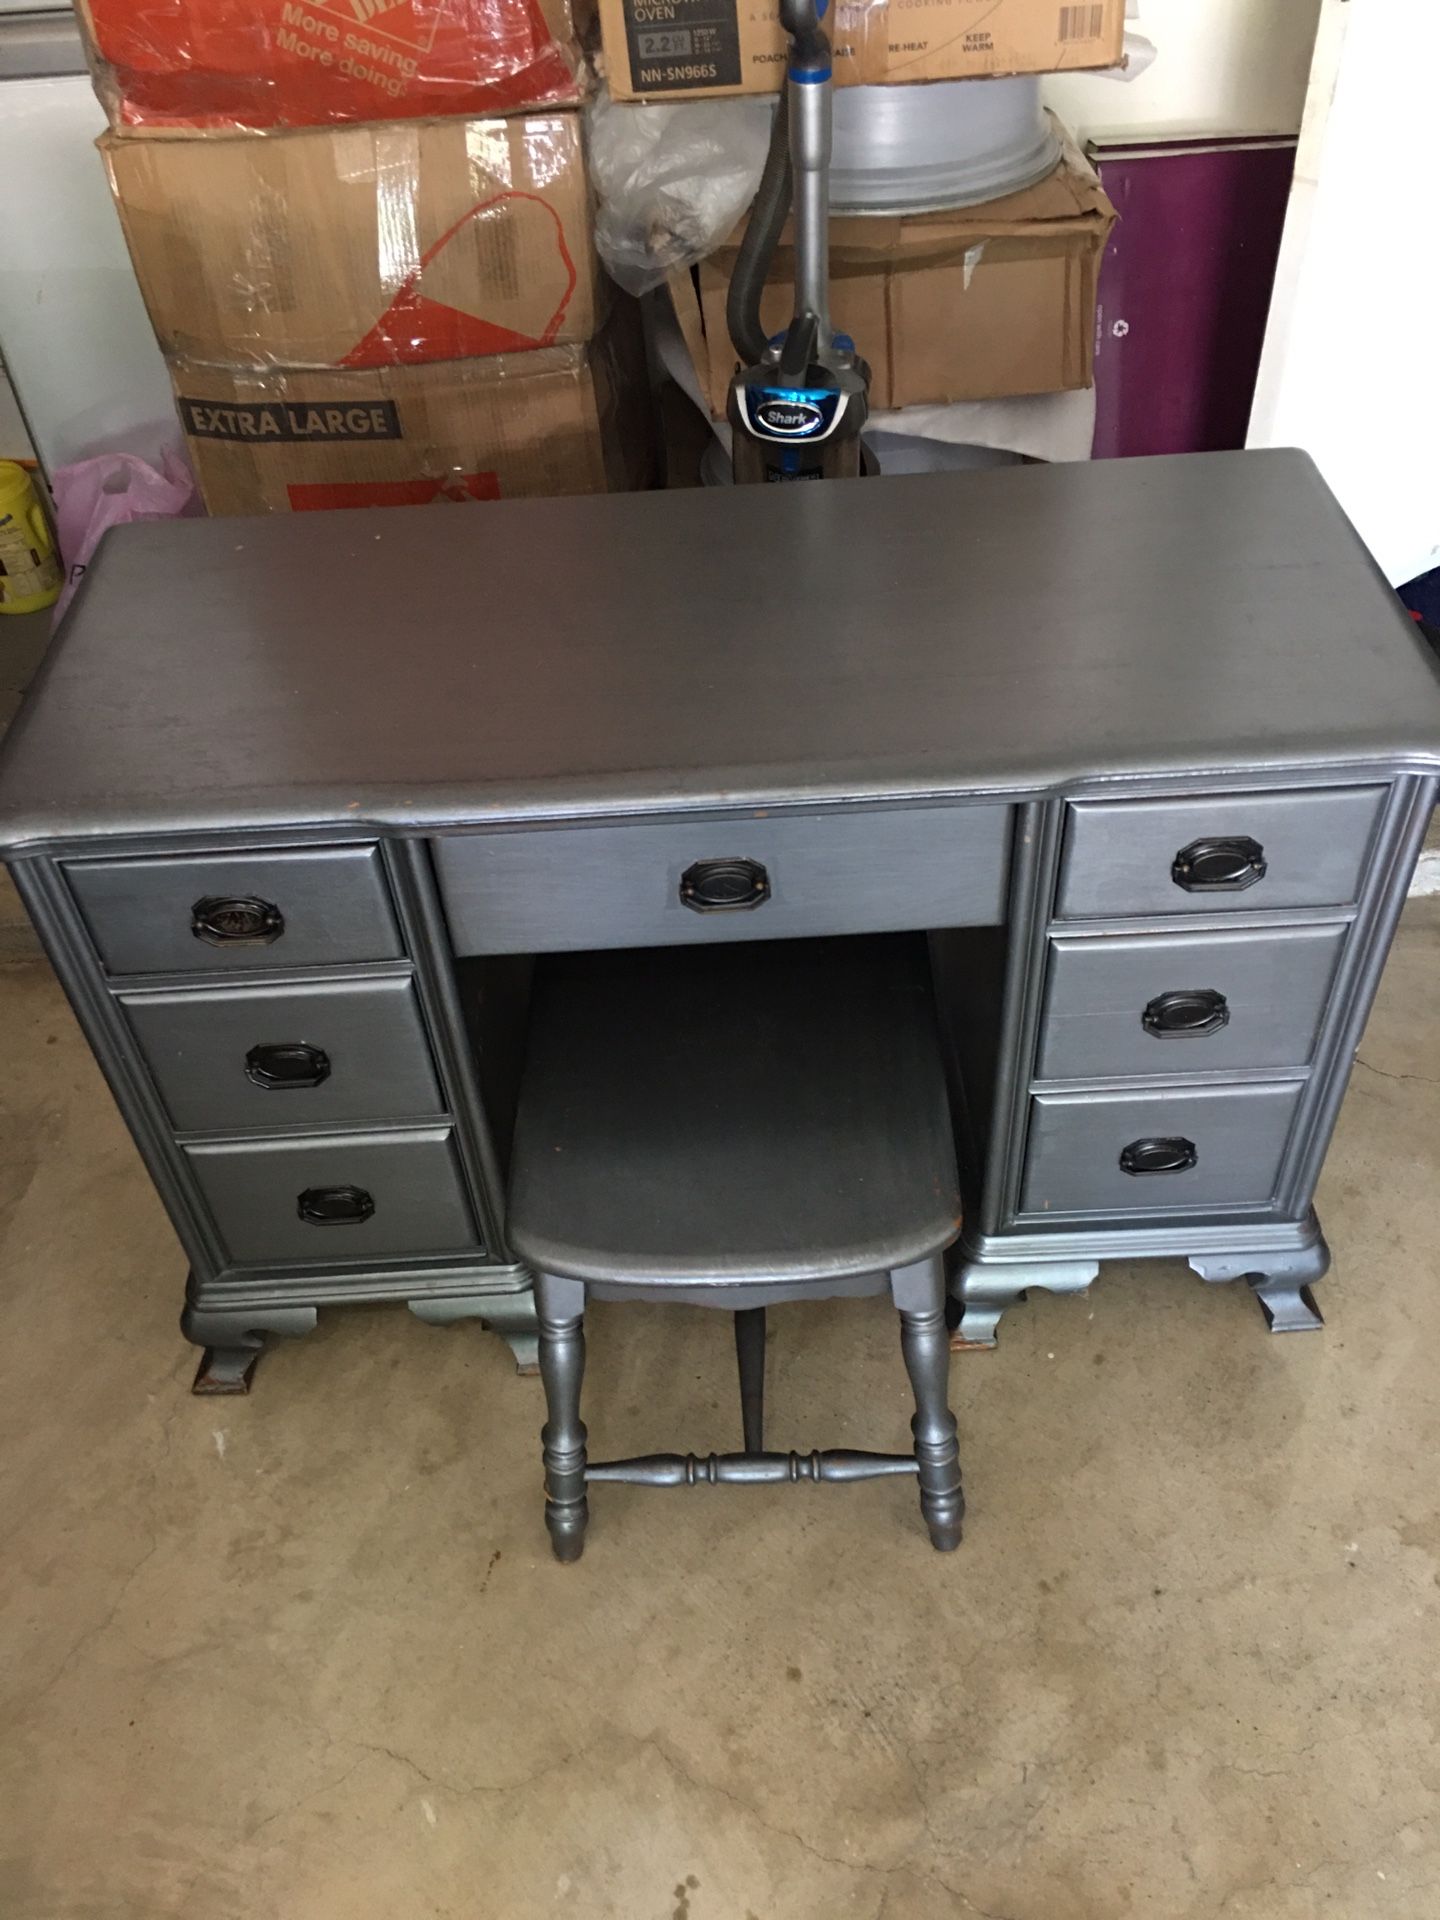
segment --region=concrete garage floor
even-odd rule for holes
[[[1005,1324],[998,1353],[958,1356],[952,1372],[972,1508],[966,1545],[947,1559],[928,1548],[909,1486],[674,1493],[597,1488],[587,1557],[571,1569],[551,1563],[539,1513],[539,1383],[516,1378],[502,1343],[472,1327],[439,1332],[398,1311],[343,1311],[266,1357],[249,1400],[191,1399],[192,1354],[175,1331],[184,1271],[173,1238],[52,979],[33,961],[0,969],[0,1263],[5,1333],[0,1353],[0,1915],[6,1920],[529,1920],[538,1915],[655,1920],[1312,1920],[1431,1920],[1440,1910],[1440,1475],[1440,1293],[1434,1284],[1440,1096],[1440,917],[1432,903],[1411,908],[1345,1109],[1320,1198],[1336,1256],[1323,1335],[1270,1339],[1243,1288],[1207,1288],[1174,1264],[1109,1270],[1088,1299],[1034,1298]],[[587,1414],[604,1451],[736,1439],[729,1328],[718,1315],[635,1307],[594,1311]],[[770,1344],[773,1441],[902,1445],[908,1403],[890,1312],[878,1302],[777,1311]]]

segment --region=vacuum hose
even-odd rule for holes
[[[726,317],[731,343],[740,361],[747,366],[758,363],[769,341],[760,319],[761,298],[775,250],[791,208],[793,181],[790,153],[788,88],[782,88],[775,110],[764,169],[736,260],[727,296]]]

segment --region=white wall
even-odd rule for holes
[[[1298,445],[1311,452],[1393,585],[1440,566],[1440,254],[1436,251],[1433,183],[1437,91],[1440,87],[1440,0],[1324,0],[1316,57],[1249,437],[1250,445]]]
[[[0,459],[7,460],[29,461],[35,457],[28,433],[11,385],[4,369],[0,366]]]
[[[7,187],[0,253],[0,348],[46,471],[86,455],[123,448],[154,459],[162,446],[180,441],[169,381],[140,296],[101,162],[93,144],[106,122],[87,75],[0,81],[0,175]]]
[[[1149,70],[1127,84],[1083,74],[1052,76],[1045,83],[1046,101],[1081,138],[1110,134],[1160,138],[1220,135],[1294,133],[1300,124],[1319,0],[1139,0],[1139,18],[1130,24],[1156,44],[1159,56]],[[1440,0],[1419,0],[1438,7]]]

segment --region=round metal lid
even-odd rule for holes
[[[1014,76],[925,84],[842,87],[836,90],[830,196],[834,213],[892,215],[955,209],[1023,190],[1053,170],[1062,152],[1054,126],[1042,106],[1038,76]]]

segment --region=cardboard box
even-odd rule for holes
[[[77,0],[77,11],[88,45],[96,89],[113,126],[191,132],[261,130],[455,114],[472,116],[582,101],[586,90],[575,0]]]
[[[1002,74],[1041,73],[1112,66],[1123,57],[1124,0],[890,0],[839,0],[828,21],[834,48],[836,84],[919,82]],[[598,0],[606,80],[615,99],[705,97],[778,91],[785,70],[786,38],[779,23],[778,0]]]
[[[399,122],[340,129],[182,141],[107,134],[99,141],[149,316],[166,356],[228,367],[366,367],[472,357],[589,339],[604,315],[606,282],[595,257],[579,113],[572,111],[506,119]]]
[[[1092,384],[1097,279],[1100,259],[1116,214],[1091,167],[1067,138],[1062,160],[1048,177],[1030,189],[952,214],[835,219],[831,228],[831,314],[836,328],[851,334],[872,368],[871,406],[889,408],[1083,388]],[[723,417],[736,360],[725,325],[726,297],[739,234],[724,249],[670,282],[678,317],[714,416]],[[783,235],[762,304],[762,323],[771,334],[783,330],[793,310],[793,252]]]
[[[376,370],[232,371],[173,362],[170,369],[188,452],[210,513],[237,514],[410,504],[481,502],[514,497],[620,491],[647,485],[651,479],[647,396],[609,329],[599,341],[482,359]]]

